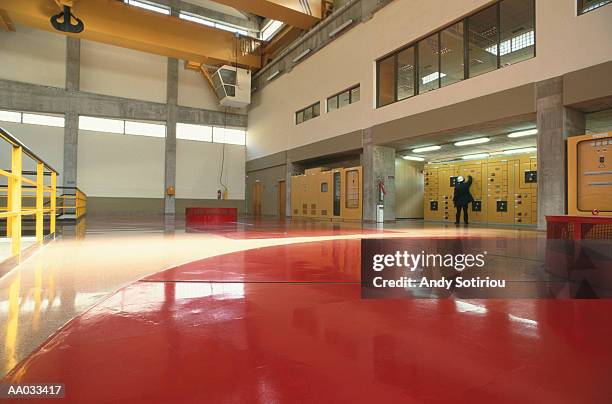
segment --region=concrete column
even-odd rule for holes
[[[167,75],[167,109],[166,126],[167,124],[165,143],[165,181],[164,196],[165,200],[164,207],[164,213],[167,215],[175,215],[175,195],[167,195],[167,191],[170,186],[176,189],[176,130],[178,115],[178,109],[177,105],[178,99],[178,60],[173,58],[168,58]]]
[[[363,220],[367,222],[375,222],[377,206],[379,203],[379,180],[384,180],[386,194],[383,201],[384,209],[384,221],[395,221],[395,149],[390,147],[374,145],[372,143],[370,129],[365,129],[363,133],[363,154],[362,158],[363,164]]]
[[[537,138],[538,156],[538,229],[546,229],[545,215],[562,215],[567,213],[566,137],[585,134],[585,113],[563,106],[563,81],[561,76],[536,83],[537,128],[538,132]]]
[[[292,217],[291,194],[291,176],[296,175],[300,173],[300,168],[298,165],[294,164],[289,160],[287,160],[286,167],[286,178],[285,182],[286,186],[286,192],[285,199],[286,197],[285,208],[286,217]]]
[[[77,169],[78,135],[78,120],[77,107],[72,101],[67,104],[67,110],[65,114],[64,142],[62,183],[64,187],[73,187],[77,186]],[[66,37],[66,68],[65,87],[67,92],[71,93],[75,93],[79,91],[80,83],[80,39],[71,37]]]

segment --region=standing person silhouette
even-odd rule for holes
[[[463,210],[464,218],[464,223],[468,226],[468,204],[474,201],[474,199],[469,190],[472,183],[472,177],[468,175],[468,180],[469,181],[465,182],[463,176],[457,177],[454,191],[453,202],[456,209],[456,219],[455,223],[457,226],[460,222],[461,214],[461,210]]]

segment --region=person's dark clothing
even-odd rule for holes
[[[456,208],[456,219],[455,223],[458,224],[460,223],[461,214],[461,210],[463,210],[464,218],[464,223],[468,225],[468,204],[464,204],[466,205],[458,206]]]
[[[469,190],[472,183],[472,177],[468,175],[468,180],[464,182],[459,182],[455,184],[453,200],[454,205],[457,209],[456,218],[456,223],[460,223],[461,209],[464,213],[464,221],[467,225],[468,221],[468,204],[474,201],[474,199]]]

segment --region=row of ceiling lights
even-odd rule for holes
[[[536,151],[536,147],[528,147],[524,148],[506,150],[489,154],[490,153],[481,153],[462,156],[461,158],[465,160],[482,158],[486,158],[492,155],[509,154],[518,154]],[[487,143],[491,140],[489,137],[482,137],[468,140],[455,142],[454,145],[459,147]],[[510,133],[506,136],[509,138],[516,138],[534,135],[537,134],[537,129],[531,129]],[[424,153],[426,152],[439,150],[445,145],[434,145],[430,146],[422,147],[411,150],[414,153]],[[424,161],[425,158],[418,156],[413,156],[407,155],[402,157],[407,160],[420,161]]]

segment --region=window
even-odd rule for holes
[[[163,124],[147,123],[143,122],[129,121],[125,121],[125,135],[134,135],[155,137],[159,137],[164,138],[166,134],[166,126]]]
[[[378,60],[376,68],[376,106],[380,107],[472,77],[512,64],[535,57],[535,0],[498,0],[495,4],[457,21],[422,39]],[[592,5],[596,1],[589,1]]]
[[[22,113],[22,123],[57,127],[64,127],[64,116],[46,115],[40,114]]]
[[[397,99],[401,100],[415,95],[415,89],[414,85],[415,75],[415,47],[411,47],[398,53],[397,58]]]
[[[439,34],[436,33],[420,41],[418,44],[419,83],[419,93],[423,93],[434,89],[439,88],[440,67],[439,66]]]
[[[500,63],[502,67],[525,60],[533,58],[535,53],[535,34],[534,30],[535,12],[535,0],[505,0],[500,5]]]
[[[212,132],[213,134],[213,143],[222,143],[240,145],[246,145],[246,133],[244,129],[214,127]]]
[[[281,21],[271,20],[261,31],[261,37],[264,41],[268,41],[270,39],[282,28],[283,24]]]
[[[395,100],[395,77],[394,73],[396,56],[394,55],[378,62],[378,67],[377,71],[378,79],[378,99],[377,106],[384,106],[394,102]]]
[[[314,104],[301,110],[296,112],[296,124],[299,124],[314,118],[318,117],[320,114],[320,101]]]
[[[499,34],[499,30],[497,25],[498,17],[497,19],[498,6],[494,5],[468,18],[468,47],[469,77],[473,77],[497,69],[497,50]]]
[[[612,3],[612,0],[578,0],[577,3],[578,15],[580,15],[596,9],[605,5]]]
[[[145,0],[125,0],[124,2],[129,5],[141,8],[163,14],[167,15],[171,15],[170,8],[164,5],[152,2]]]
[[[125,134],[125,121],[112,119],[100,118],[85,116],[79,116],[79,130],[86,130],[121,134]]]
[[[335,109],[341,108],[345,106],[359,101],[360,97],[360,87],[361,86],[357,85],[328,98],[327,101],[327,111],[329,112]]]
[[[464,76],[464,57],[463,53],[464,31],[464,26],[463,22],[459,22],[443,30],[440,35],[440,41],[441,45],[440,50],[440,56],[441,64],[440,68],[441,76],[441,85],[444,86],[463,80]]]
[[[194,22],[203,25],[227,31],[239,34],[245,36],[249,35],[249,32],[243,28],[233,26],[213,20],[208,19],[201,16],[196,15],[189,13],[183,12],[179,12],[179,18],[188,21]]]
[[[0,110],[0,121],[11,122],[21,123],[21,115],[23,115],[19,112],[8,111],[4,111]]]
[[[213,128],[210,126],[198,125],[181,123],[177,123],[176,136],[177,139],[189,140],[211,142],[212,138]]]

